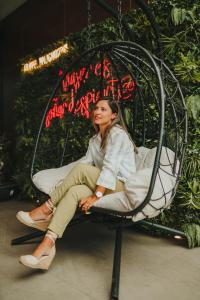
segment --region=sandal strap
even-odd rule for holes
[[[47,207],[48,207],[50,211],[53,211],[54,210],[54,206],[51,200],[52,199],[48,199],[45,203]]]
[[[57,234],[50,230],[48,230],[45,236],[46,237],[47,237],[52,241],[54,242],[55,245],[55,242],[58,236],[57,235]]]

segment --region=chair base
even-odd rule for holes
[[[119,298],[119,290],[120,276],[121,258],[122,237],[122,229],[123,228],[119,227],[116,229],[115,244],[114,254],[113,265],[112,279],[111,292],[111,300],[114,300]]]
[[[43,232],[36,230],[38,231],[34,231],[33,233],[22,236],[18,238],[14,239],[11,241],[11,245],[20,245],[27,241],[31,240],[32,239],[40,237],[45,235],[45,232]]]
[[[136,223],[139,227],[146,226],[152,230],[156,229],[160,231],[164,232],[172,236],[176,236],[177,235],[183,238],[186,238],[186,234],[183,231],[177,230],[176,229],[165,226],[151,222],[151,221],[142,220],[137,223]]]

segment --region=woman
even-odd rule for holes
[[[86,154],[64,179],[62,184],[57,187],[50,195],[50,199],[39,207],[27,212],[21,211],[17,213],[18,220],[27,225],[47,232],[42,241],[31,255],[25,255],[20,257],[20,262],[25,265],[32,268],[48,269],[55,255],[55,242],[57,238],[61,238],[67,225],[73,217],[78,206],[86,213],[94,203],[104,195],[124,190],[124,183],[128,177],[136,171],[135,163],[134,146],[127,133],[120,111],[118,104],[111,98],[105,97],[97,102],[92,114],[93,125],[98,133],[90,139],[88,150]],[[55,207],[55,212],[53,213]]]

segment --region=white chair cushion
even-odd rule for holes
[[[126,181],[125,186],[125,191],[111,194],[103,197],[96,202],[94,206],[114,210],[121,211],[123,212],[132,210],[139,206],[144,200],[148,192],[157,148],[150,149],[143,147],[139,147],[136,157],[136,162],[137,172]],[[168,207],[171,202],[171,191],[174,187],[176,181],[176,177],[172,175],[172,168],[174,160],[174,152],[165,147],[162,147],[161,158],[160,157],[161,167],[157,175],[150,203],[146,205],[142,211],[138,213],[133,217],[133,222],[138,221],[147,217],[150,218],[159,214],[161,209]],[[59,168],[43,170],[37,173],[33,177],[33,181],[36,187],[44,193],[49,194],[59,185],[72,169],[80,160],[79,160]],[[180,164],[177,164],[177,171]]]
[[[79,162],[77,161],[76,161],[69,164],[59,168],[46,169],[38,172],[34,175],[32,179],[35,186],[41,191],[47,194],[49,194],[59,185],[63,182],[63,180],[77,163]]]
[[[111,194],[103,197],[95,203],[95,207],[102,207],[104,208],[122,211],[129,211],[134,209],[138,207],[144,200],[148,192],[149,187],[157,148],[149,149],[141,147],[137,156],[136,157],[136,164],[139,170],[125,182],[125,191],[123,192]],[[150,202],[144,207],[142,211],[138,213],[133,217],[133,221],[135,222],[145,218],[150,218],[154,217],[160,213],[163,209],[169,207],[172,200],[171,197],[173,187],[174,188],[176,181],[176,176],[172,175],[174,159],[174,152],[169,149],[165,147],[162,147],[161,157],[160,160],[161,164],[161,168],[158,172]],[[177,163],[177,171],[179,166]]]

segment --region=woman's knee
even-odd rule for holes
[[[75,171],[82,171],[87,170],[90,165],[91,167],[91,165],[83,163],[79,163],[75,165],[73,169]]]
[[[77,186],[73,186],[68,190],[67,195],[69,196],[76,199],[78,197],[79,189],[78,190]]]
[[[83,198],[86,197],[87,197],[93,194],[93,193],[90,189],[90,188],[85,185],[74,185],[76,186],[72,186],[69,190],[68,193],[67,193],[69,197],[74,199],[74,200],[78,201]]]

